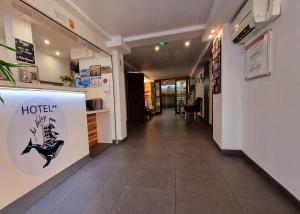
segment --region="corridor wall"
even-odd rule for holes
[[[300,108],[299,90],[300,86],[300,74],[299,70],[300,66],[299,53],[300,46],[298,41],[300,37],[300,28],[298,27],[300,18],[300,1],[290,0],[282,0],[282,13],[280,17],[267,28],[272,28],[273,34],[273,40],[272,40],[274,59],[273,69],[270,76],[249,81],[242,80],[243,138],[242,150],[253,160],[295,196],[300,200],[300,187],[299,183],[300,177],[300,172],[299,168],[300,158],[299,154],[300,148],[300,125],[299,127],[300,116],[299,112]]]

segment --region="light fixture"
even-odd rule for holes
[[[189,47],[190,45],[190,41],[186,41],[185,44],[186,47]]]
[[[47,45],[50,45],[50,41],[46,39],[45,41],[44,39],[44,43]]]
[[[213,37],[213,35],[211,33],[208,38],[208,39],[212,39]]]
[[[211,31],[212,34],[216,32],[215,31],[213,28]]]
[[[157,51],[157,53],[160,49],[161,48],[157,45],[156,47],[155,45],[155,51]]]
[[[163,47],[168,45],[169,43],[165,41],[162,41],[157,44],[162,47]]]
[[[61,52],[57,51],[54,53],[58,56],[61,54],[59,53]]]

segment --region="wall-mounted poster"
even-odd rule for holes
[[[15,45],[17,53],[16,54],[16,60],[22,62],[28,63],[31,64],[35,64],[35,60],[34,45],[30,43],[23,41],[19,39],[15,38]]]
[[[270,73],[270,47],[271,31],[268,31],[254,39],[246,44],[245,45],[245,80],[248,80],[263,76],[269,75]]]
[[[90,75],[91,77],[96,76],[101,76],[101,65],[94,65],[89,67],[90,73]]]
[[[217,35],[213,41],[212,56],[212,90],[213,94],[216,94],[221,93],[221,53],[222,43],[222,39],[221,35]]]

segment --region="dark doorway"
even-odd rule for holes
[[[210,87],[209,82],[210,84],[209,77],[209,62],[205,64],[204,69],[204,121],[208,123],[209,123],[209,89]]]
[[[137,124],[141,123],[145,121],[145,113],[144,92],[144,74],[142,73],[130,73],[130,72],[126,74],[127,94],[127,103],[128,125]]]

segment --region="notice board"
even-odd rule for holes
[[[34,45],[30,43],[23,41],[19,39],[15,38],[15,45],[17,53],[16,54],[16,60],[22,62],[28,63],[31,64],[35,64],[35,60]]]

